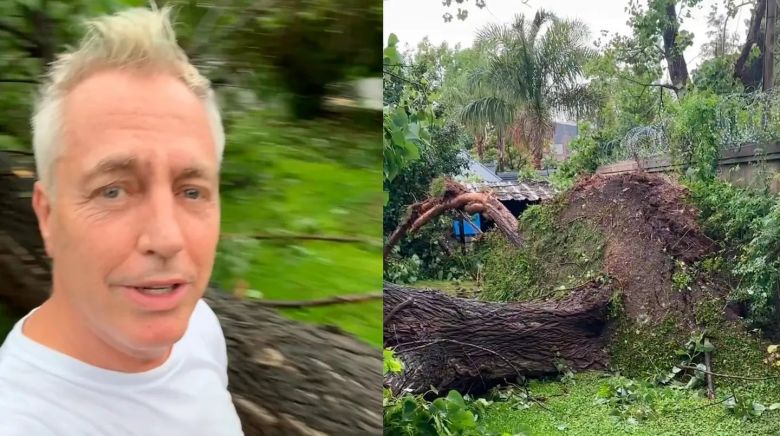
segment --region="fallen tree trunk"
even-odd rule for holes
[[[238,300],[221,291],[210,290],[204,298],[219,317],[226,339],[228,350],[230,389],[246,435],[327,435],[348,434],[357,435],[380,434],[382,426],[381,405],[381,362],[377,350],[337,330],[305,325],[282,317],[274,312],[255,303]]]
[[[456,298],[435,291],[414,289],[386,283],[384,303],[384,346],[393,348],[406,367],[402,373],[386,377],[385,384],[397,393],[405,391],[424,393],[432,387],[443,393],[451,389],[467,392],[481,392],[500,382],[514,381],[520,376],[539,376],[559,373],[555,362],[562,363],[573,370],[600,369],[606,367],[607,307],[613,292],[609,285],[588,284],[580,288],[564,300],[507,304]]]
[[[518,247],[522,245],[522,238],[517,229],[517,219],[501,202],[488,192],[469,192],[460,184],[451,179],[444,179],[444,191],[439,195],[410,205],[407,210],[407,218],[393,231],[385,245],[383,253],[385,261],[394,247],[407,233],[413,233],[434,218],[450,210],[462,210],[470,214],[480,212],[495,222],[496,226],[508,239],[511,243]]]
[[[304,435],[311,436],[380,434],[382,429],[381,402],[381,360],[379,351],[333,328],[311,326],[284,318],[262,304],[240,300],[218,289],[208,289],[204,298],[219,318],[226,338],[229,364],[229,387],[246,436]],[[0,284],[0,300],[21,315],[43,303],[48,296],[50,285],[50,264],[45,255],[28,194],[33,179],[19,179],[9,170],[10,166],[0,152]]]

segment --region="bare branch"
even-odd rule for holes
[[[321,299],[298,301],[270,300],[251,300],[252,303],[261,306],[275,308],[293,308],[316,307],[350,303],[356,303],[383,299],[383,292],[375,292],[375,293],[335,296]]]
[[[251,235],[229,234],[223,234],[223,238],[237,238],[244,237],[259,240],[301,240],[322,241],[333,242],[352,243],[375,244],[380,243],[377,241],[373,241],[367,238],[352,236],[328,235],[304,234],[255,234]]]
[[[672,84],[656,83],[644,83],[631,78],[626,76],[618,76],[622,79],[636,84],[647,87],[657,87],[669,89],[676,92],[680,90]]]

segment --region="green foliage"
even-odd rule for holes
[[[671,153],[674,161],[693,171],[693,176],[703,180],[713,179],[716,174],[719,155],[717,125],[717,108],[719,101],[718,97],[712,94],[702,93],[691,93],[681,103],[677,113],[673,118],[670,136],[672,146]]]
[[[657,62],[665,56],[682,56],[685,50],[693,44],[693,34],[683,29],[682,25],[686,18],[691,18],[690,9],[700,3],[702,0],[649,0],[645,3],[638,0],[630,0],[627,9],[629,16],[628,24],[632,27],[633,32],[631,41],[636,50],[646,53],[653,61]],[[673,67],[669,65],[670,76],[672,76],[674,82]],[[674,39],[669,39],[670,31],[674,33]],[[668,12],[674,11],[673,15]]]
[[[607,405],[610,409],[610,413],[613,417],[626,420],[629,424],[635,424],[651,416],[655,413],[654,406],[658,396],[658,391],[654,389],[649,384],[628,379],[621,377],[611,377],[601,384],[596,396],[596,404]]]
[[[702,333],[691,336],[690,338],[676,354],[683,359],[681,362],[673,367],[670,372],[663,376],[659,376],[655,379],[659,384],[668,385],[674,388],[683,389],[694,389],[705,386],[705,372],[707,369],[704,363],[697,363],[696,360],[702,360],[705,353],[711,353],[715,351],[715,347],[709,339]],[[686,383],[677,380],[688,373],[683,370],[691,366],[695,367],[694,371]]]
[[[384,269],[384,276],[386,281],[399,284],[414,284],[420,277],[421,262],[417,254],[412,254],[411,256],[402,258],[394,257],[387,262]]]
[[[746,421],[728,412],[719,402],[725,402],[731,395],[727,388],[721,389],[719,384],[719,395],[715,402],[710,401],[693,391],[653,386],[643,381],[589,372],[576,374],[574,383],[565,383],[557,381],[531,381],[529,388],[534,397],[543,401],[544,409],[534,404],[529,408],[512,408],[509,403],[497,402],[490,405],[480,419],[486,431],[498,432],[511,431],[521,426],[527,429],[526,433],[534,435],[606,436],[635,435],[647,436],[664,435],[763,435],[776,434],[780,429],[775,411]],[[777,399],[776,393],[767,393],[762,400],[748,400],[768,404]],[[599,392],[606,385],[612,385],[606,389],[608,402],[599,405]],[[621,387],[625,389],[624,393],[617,392]],[[621,410],[627,411],[621,416]]]
[[[387,235],[394,231],[406,214],[408,206],[433,194],[441,194],[443,176],[451,176],[460,172],[465,162],[458,144],[462,131],[455,125],[450,123],[443,126],[433,126],[432,131],[432,141],[421,148],[421,158],[407,166],[391,181],[385,180],[384,184],[388,197],[383,216],[384,233]],[[466,257],[455,255],[449,255],[443,246],[450,244],[452,229],[451,220],[447,216],[434,219],[412,235],[407,236],[399,244],[394,258],[410,258],[415,254],[421,261],[422,268],[416,278],[441,279],[447,276],[454,278],[468,277],[472,262]],[[392,265],[396,260],[390,260]]]
[[[720,95],[742,92],[742,84],[733,77],[734,65],[737,55],[735,54],[720,56],[703,61],[692,74],[692,80],[697,91],[700,92],[709,92]]]
[[[780,409],[780,403],[774,403],[768,406],[758,402],[753,402],[745,401],[742,397],[732,396],[724,402],[724,406],[729,413],[743,420],[751,419],[762,416],[765,412]]]
[[[503,171],[516,171],[524,173],[528,176],[532,172],[536,174],[532,164],[532,158],[527,151],[521,150],[515,146],[508,146],[505,151]],[[481,161],[487,163],[494,163],[498,161],[498,153],[496,143],[496,139],[494,131],[490,130],[485,139],[486,145],[486,150]]]
[[[579,135],[568,145],[573,154],[565,161],[560,164],[554,174],[549,178],[557,189],[564,190],[572,186],[576,179],[581,175],[594,173],[598,167],[602,164],[606,151],[604,146],[597,134],[588,123],[582,123],[579,127]]]
[[[403,368],[403,364],[395,355],[392,349],[385,348],[383,351],[383,375],[402,372]]]
[[[691,272],[688,267],[684,262],[677,260],[675,263],[675,271],[672,276],[672,280],[673,288],[677,291],[681,292],[690,291],[693,283],[694,278]]]
[[[442,114],[434,110],[432,100],[442,83],[442,72],[450,51],[446,46],[435,48],[424,42],[416,54],[402,56],[398,51],[398,38],[392,33],[385,49],[384,68],[385,75],[384,88],[384,170],[385,176],[383,186],[387,196],[384,218],[384,230],[387,235],[395,229],[407,206],[425,197],[432,180],[440,176],[457,174],[465,162],[459,155],[465,134],[456,123],[444,123],[436,117]]]
[[[585,65],[585,71],[595,91],[602,96],[601,104],[596,108],[591,120],[603,142],[609,142],[621,139],[629,131],[635,127],[652,124],[658,115],[665,102],[672,101],[672,91],[661,87],[656,91],[649,88],[646,84],[655,83],[661,76],[661,66],[654,52],[646,53],[620,35],[615,35],[601,50],[601,52]]]
[[[382,177],[376,152],[378,119],[366,126],[329,119],[306,121],[288,119],[272,108],[263,111],[247,112],[238,117],[229,130],[225,157],[223,162],[222,231],[227,234],[244,236],[221,239],[211,281],[230,291],[240,278],[249,284],[248,297],[286,300],[301,300],[378,291],[382,267],[380,247],[382,196],[377,187]],[[294,319],[337,326],[376,346],[381,346],[381,300],[365,303],[302,309],[286,309],[282,312]],[[365,239],[364,243],[343,243],[295,239],[296,234],[312,235],[341,235]],[[277,235],[273,239],[255,240],[249,236],[257,234]],[[251,180],[252,184],[241,184],[240,180]]]
[[[384,434],[388,436],[408,435],[415,436],[526,436],[525,426],[521,425],[511,428],[511,433],[506,431],[496,432],[486,430],[480,420],[484,414],[489,413],[492,406],[499,403],[518,411],[528,407],[528,402],[518,389],[511,387],[499,389],[493,389],[489,396],[490,400],[483,398],[474,399],[467,395],[463,397],[458,391],[452,390],[444,397],[440,397],[428,402],[423,395],[406,395],[395,397],[386,389],[383,404]]]
[[[482,267],[480,257],[469,251],[463,253],[459,244],[454,242],[451,236],[452,230],[452,224],[450,219],[446,217],[442,217],[433,220],[417,232],[407,238],[400,244],[396,246],[388,259],[384,273],[385,280],[395,283],[413,283],[419,280],[470,280],[475,279]]]
[[[450,390],[446,397],[440,397],[430,401],[426,400],[424,395],[403,394],[395,397],[390,390],[385,388],[383,394],[383,422],[385,435],[432,436],[499,436],[492,432],[486,432],[479,421],[480,417],[493,402],[482,398],[475,400],[468,396],[463,396],[456,390]],[[383,349],[384,367],[383,372],[385,376],[402,372],[404,366],[391,349]],[[503,401],[516,407],[520,404],[525,404],[524,400],[519,400],[515,390],[510,387],[506,389],[493,389],[490,396],[497,401]],[[524,436],[515,429],[512,436]],[[510,433],[501,433],[501,436],[510,436]]]
[[[384,133],[383,140],[384,174],[386,180],[391,181],[406,167],[412,162],[420,158],[419,142],[427,143],[428,139],[425,121],[421,120],[417,114],[409,116],[404,108],[399,105],[393,108],[385,107],[384,112]]]
[[[480,250],[482,254],[481,261],[484,266],[484,277],[482,298],[493,301],[522,301],[567,295],[572,288],[600,278],[605,244],[604,237],[595,226],[580,220],[570,223],[560,223],[557,216],[560,210],[560,203],[530,206],[521,216],[520,229],[525,238],[525,244],[520,249],[512,245],[501,234],[494,232],[487,235]]]
[[[208,1],[173,0],[155,3],[175,5],[177,38],[195,65],[210,79],[220,100],[228,138],[221,174],[222,231],[242,237],[221,239],[212,280],[228,290],[240,279],[249,283],[248,297],[293,300],[378,291],[382,265],[379,253],[382,197],[377,188],[381,178],[378,150],[379,111],[330,112],[326,118],[298,121],[284,116],[288,112],[303,116],[319,114],[327,84],[378,73],[380,53],[374,44],[381,32],[381,5],[377,2],[334,2],[327,0],[295,2],[274,1],[259,3],[246,0]],[[26,1],[0,2],[0,95],[0,148],[30,148],[29,122],[36,83],[55,54],[77,43],[83,32],[82,20],[134,6],[148,6],[148,0],[106,0]],[[381,301],[369,303],[283,311],[288,317],[321,324],[335,325],[377,346],[381,344]],[[298,234],[322,233],[365,238],[365,243],[348,244],[280,237]],[[258,241],[248,235],[272,234],[280,238]],[[291,104],[279,106],[279,99]]]
[[[780,200],[774,195],[736,187],[726,182],[692,180],[688,182],[692,199],[701,211],[700,220],[705,231],[714,239],[720,241],[724,247],[731,247],[726,254],[731,273],[737,280],[738,284],[730,296],[732,300],[747,303],[749,310],[748,320],[759,327],[772,324],[776,312],[774,299],[780,282],[780,263],[777,254],[780,249],[780,234],[777,229],[780,224]]]
[[[410,108],[403,99],[399,97],[398,101],[385,105],[383,109],[384,120],[383,129],[384,181],[391,182],[405,168],[420,157],[419,146],[428,144],[429,138],[427,128],[430,121],[424,107],[419,111]],[[384,57],[383,61],[389,69],[401,63],[401,57],[397,49],[398,38],[395,34],[391,34],[388,39],[388,44],[384,51]]]
[[[427,401],[420,396],[405,395],[398,398],[386,398],[384,406],[384,435],[434,436],[441,435],[475,436],[483,434],[478,429],[475,415],[469,408],[461,394],[456,391],[451,390],[446,397],[438,398],[431,402]]]
[[[720,299],[698,302],[696,310],[697,331],[692,331],[673,314],[656,325],[641,324],[622,318],[618,319],[614,336],[610,343],[611,366],[629,377],[660,383],[674,389],[702,393],[704,388],[703,357],[704,350],[712,352],[712,361],[716,373],[766,379],[757,381],[747,381],[734,378],[716,377],[717,392],[725,398],[725,394],[743,396],[746,400],[766,403],[780,401],[780,380],[776,378],[779,369],[766,363],[768,343],[756,331],[746,332],[742,324],[726,321],[724,313],[725,299]],[[682,366],[696,366],[696,370],[683,369]]]
[[[381,55],[375,44],[381,37],[382,5],[372,0],[350,0],[335,2],[331,0],[303,0],[297,1],[271,0],[262,4],[249,0],[231,0],[227,5],[214,2],[203,7],[195,7],[193,2],[186,0],[177,3],[196,8],[191,14],[201,19],[193,20],[191,27],[195,29],[213,19],[213,28],[201,29],[205,34],[193,35],[199,55],[205,57],[216,55],[226,60],[231,72],[254,72],[256,76],[245,79],[263,90],[283,90],[282,96],[297,118],[311,118],[321,115],[329,85],[354,78],[378,75]],[[268,81],[271,86],[259,82]]]
[[[511,25],[490,24],[479,32],[475,45],[482,48],[487,59],[472,72],[469,82],[470,100],[461,110],[461,121],[473,131],[478,132],[489,126],[495,127],[499,148],[508,142],[525,148],[534,158],[535,167],[542,162],[544,147],[553,133],[553,112],[579,117],[596,106],[598,99],[589,86],[579,81],[583,74],[583,66],[593,54],[586,42],[588,30],[583,21],[562,19],[547,11],[539,10],[532,18],[519,14]],[[503,171],[505,163],[503,152],[499,150],[498,168]]]

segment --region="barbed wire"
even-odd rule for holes
[[[780,141],[780,92],[752,92],[721,95],[715,109],[714,135],[719,151],[734,150],[748,144],[766,144]],[[669,134],[673,115],[666,114],[651,124],[632,128],[621,138],[603,159],[603,164],[638,158],[643,159],[671,154],[673,145]],[[673,144],[684,148],[687,144]]]

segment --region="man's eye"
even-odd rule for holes
[[[111,187],[107,187],[102,190],[101,195],[104,198],[111,199],[115,199],[119,197],[123,191],[122,188],[115,186],[109,186]]]
[[[183,191],[184,196],[189,199],[196,200],[202,197],[202,194],[200,190],[195,188],[188,188]]]

